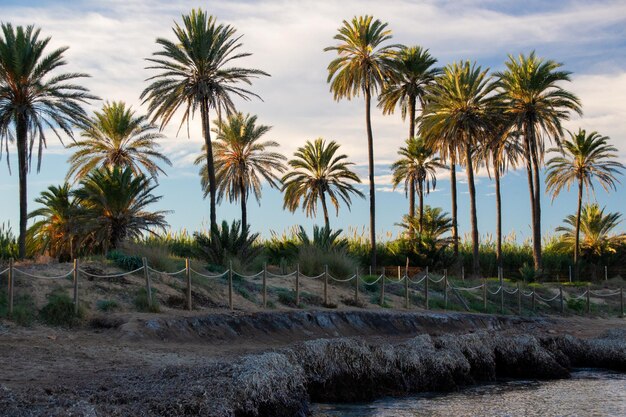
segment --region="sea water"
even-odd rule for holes
[[[626,417],[626,374],[595,370],[578,370],[573,372],[571,379],[548,381],[514,381],[470,387],[454,393],[438,394],[429,393],[400,398],[384,398],[367,404],[314,404],[313,415],[317,417],[325,416],[332,417],[493,417],[601,417]]]

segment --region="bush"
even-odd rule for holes
[[[96,306],[99,311],[105,312],[109,312],[114,310],[118,308],[119,306],[117,302],[113,300],[101,300],[97,301]]]
[[[137,256],[129,256],[118,250],[114,250],[107,253],[107,258],[120,268],[129,271],[135,270],[143,266],[143,261],[141,257]]]
[[[156,297],[156,290],[152,288],[152,304],[150,305],[148,298],[146,288],[141,288],[136,292],[134,300],[134,304],[138,311],[156,313],[160,312],[160,308],[159,303]]]
[[[257,232],[251,234],[247,226],[242,227],[240,221],[234,221],[230,226],[226,221],[222,221],[221,227],[216,227],[212,229],[209,235],[202,233],[194,233],[195,241],[198,248],[198,255],[210,264],[226,266],[229,261],[236,259],[240,262],[243,268],[247,265],[262,252],[263,247],[255,243],[259,236]]]
[[[318,275],[323,272],[326,265],[328,265],[329,273],[338,278],[341,278],[353,275],[358,264],[356,260],[347,254],[345,250],[338,249],[330,250],[324,250],[312,245],[303,245],[300,249],[298,257],[298,261],[300,266],[300,270],[304,275],[313,276]]]
[[[48,303],[40,310],[39,315],[40,320],[46,324],[50,325],[72,327],[78,324],[84,315],[83,309],[79,309],[77,313],[75,313],[74,303],[71,297],[61,290],[56,290],[48,296]]]
[[[158,271],[167,272],[173,272],[184,268],[184,260],[179,258],[172,257],[167,247],[162,245],[143,244],[130,242],[126,242],[121,245],[121,250],[123,254],[132,254],[132,258],[139,260],[139,268],[143,265],[141,260],[145,257],[150,267]]]
[[[18,258],[18,245],[15,237],[9,224],[2,223],[0,226],[0,260],[7,260],[11,258]]]
[[[586,309],[586,300],[582,299],[575,299],[571,298],[567,300],[567,308],[578,313],[583,313]]]
[[[9,318],[17,323],[18,324],[24,326],[30,326],[33,322],[35,318],[35,313],[36,309],[33,298],[29,295],[17,295],[14,299],[13,310],[13,314],[9,317],[8,298],[6,290],[2,290],[0,293],[0,317],[5,318]]]

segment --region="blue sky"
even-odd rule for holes
[[[230,1],[123,0],[69,2],[0,0],[0,20],[17,24],[36,24],[45,36],[52,36],[51,47],[69,46],[65,71],[87,72],[92,76],[83,83],[96,95],[107,100],[123,100],[144,112],[139,96],[151,74],[144,59],[156,50],[156,37],[172,38],[171,26],[193,7],[202,7],[222,22],[234,25],[243,36],[244,49],[254,54],[240,64],[265,70],[273,76],[256,81],[252,88],[264,101],[236,102],[240,111],[257,114],[260,123],[274,126],[267,138],[280,142],[282,152],[288,156],[308,139],[322,137],[340,142],[364,181],[362,188],[365,193],[367,174],[363,100],[334,102],[326,84],[327,65],[333,56],[322,48],[334,44],[333,37],[342,20],[366,13],[389,23],[397,43],[426,46],[442,65],[461,59],[471,59],[494,71],[501,70],[508,55],[536,51],[538,55],[564,63],[565,69],[573,72],[573,82],[566,86],[582,99],[584,115],[565,123],[568,129],[586,128],[611,137],[624,162],[626,158],[626,6],[623,1],[514,1],[510,0],[408,1]],[[191,135],[176,135],[177,122],[166,128],[162,148],[174,163],[155,191],[164,197],[155,208],[174,211],[167,217],[172,229],[197,229],[208,221],[208,202],[203,200],[196,169],[192,164],[202,144],[198,119],[191,124]],[[403,192],[391,191],[389,167],[409,128],[398,115],[384,116],[374,109],[373,124],[375,143],[377,194],[377,233],[382,237],[399,232],[395,224],[407,210],[408,203]],[[504,230],[521,238],[530,236],[530,212],[526,177],[522,171],[512,171],[503,178]],[[298,223],[310,228],[317,220],[283,211],[280,192],[265,187],[260,207],[254,200],[249,202],[249,220],[253,228],[268,236],[271,229],[280,233]],[[64,181],[68,152],[51,136],[40,173],[29,176],[30,202],[47,186]],[[477,179],[479,233],[486,235],[495,231],[495,203],[493,183],[482,170]],[[18,216],[16,171],[9,177],[4,153],[0,166],[0,222],[10,221],[16,229]],[[548,233],[560,224],[563,218],[575,210],[575,195],[565,192],[552,203],[549,195],[544,195],[543,230]],[[350,213],[344,206],[337,217],[331,217],[331,226],[361,231],[368,222],[368,200],[356,200]],[[426,203],[450,210],[450,185],[446,174],[439,177],[436,191],[426,198]],[[462,173],[458,184],[460,232],[469,231],[469,199]],[[626,201],[621,184],[610,196],[598,187],[597,201],[612,211],[619,211]],[[240,216],[238,205],[221,204],[217,218],[231,220]],[[97,109],[102,103],[95,102],[89,110]],[[17,166],[12,150],[12,167]]]

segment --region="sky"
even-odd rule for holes
[[[239,111],[258,115],[258,123],[273,126],[265,138],[280,143],[280,151],[288,157],[306,141],[321,137],[338,142],[364,183],[358,187],[367,195],[367,153],[363,98],[335,102],[327,84],[327,66],[335,55],[322,49],[335,44],[334,37],[343,20],[367,13],[387,23],[393,32],[392,42],[427,47],[441,66],[466,58],[492,71],[503,70],[507,56],[536,51],[538,56],[564,63],[564,69],[572,72],[572,82],[562,85],[582,99],[584,116],[573,116],[564,126],[573,131],[580,127],[609,136],[619,151],[620,160],[626,163],[626,1],[459,0],[350,0],[336,1],[314,0],[221,1],[139,0],[48,1],[0,0],[0,21],[20,25],[33,24],[51,38],[50,49],[67,45],[65,72],[79,72],[91,75],[81,83],[103,100],[122,100],[142,114],[147,110],[139,98],[152,72],[145,59],[158,49],[155,40],[160,37],[173,40],[172,26],[194,7],[201,7],[220,22],[233,25],[242,36],[243,50],[252,54],[237,65],[261,69],[272,75],[255,80],[251,88],[262,100],[234,101]],[[189,137],[184,129],[177,134],[179,118],[164,128],[161,148],[174,163],[160,179],[155,193],[164,197],[153,209],[170,210],[167,220],[173,230],[205,228],[209,217],[209,200],[204,200],[194,159],[200,152],[202,141],[198,116],[191,122]],[[397,224],[408,210],[408,202],[402,189],[393,190],[389,166],[397,157],[397,151],[407,136],[408,124],[399,115],[384,116],[374,107],[372,117],[374,140],[377,210],[377,234],[384,239],[398,234]],[[264,236],[289,230],[294,225],[323,224],[323,218],[307,219],[301,211],[292,214],[282,208],[282,193],[265,186],[260,204],[251,199],[248,204],[250,226]],[[514,234],[518,240],[530,237],[530,207],[525,171],[511,171],[502,178],[504,234]],[[64,182],[69,153],[54,136],[50,136],[41,171],[29,175],[29,211],[37,207],[33,200],[50,185]],[[0,162],[0,223],[9,221],[15,231],[18,224],[18,193],[15,151],[12,147],[10,157],[13,173],[9,175],[5,153]],[[495,187],[483,168],[476,178],[479,233],[486,239],[495,231]],[[350,211],[344,206],[330,217],[331,227],[366,236],[369,216],[368,200],[356,198]],[[576,207],[576,193],[564,192],[554,200],[543,193],[542,228],[549,235]],[[424,201],[450,212],[450,183],[445,172],[437,178],[437,187]],[[619,184],[616,192],[608,194],[599,187],[589,198],[616,212],[625,205],[624,185]],[[459,225],[461,234],[469,232],[469,196],[463,171],[459,176]],[[232,220],[240,217],[239,206],[223,203],[218,208],[218,219]],[[100,108],[102,100],[88,106],[89,113]]]

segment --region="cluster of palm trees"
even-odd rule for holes
[[[553,142],[559,147],[551,150],[563,153],[562,162],[571,166],[570,171],[558,167],[548,176],[548,186],[558,192],[563,185],[576,179],[582,184],[597,178],[606,188],[615,186],[615,177],[623,167],[616,159],[615,149],[595,137],[589,139],[601,150],[581,149],[575,155],[567,145],[561,146],[565,131],[562,124],[574,113],[582,114],[580,100],[561,85],[570,81],[570,73],[561,69],[562,64],[537,57],[534,52],[528,55],[509,56],[505,70],[492,74],[475,63],[462,61],[450,64],[441,69],[433,67],[437,61],[423,48],[389,44],[392,35],[386,24],[367,15],[343,22],[335,38],[340,43],[326,50],[336,51],[339,56],[328,65],[330,87],[336,100],[364,94],[366,107],[366,126],[369,153],[370,205],[370,222],[372,262],[375,266],[375,212],[372,134],[370,111],[372,95],[378,93],[379,105],[385,113],[391,113],[399,106],[404,117],[409,117],[409,136],[406,147],[400,151],[401,159],[393,165],[395,187],[403,181],[410,197],[409,217],[414,211],[414,190],[422,196],[431,182],[435,185],[434,169],[445,163],[450,170],[453,254],[458,255],[456,165],[464,167],[469,190],[471,234],[473,254],[472,272],[479,274],[479,237],[476,208],[475,171],[483,164],[495,175],[497,212],[497,260],[501,264],[502,250],[500,178],[508,168],[523,164],[527,172],[531,210],[534,268],[541,271],[541,189],[540,172],[543,165],[546,143]],[[588,169],[581,168],[583,158]],[[555,159],[551,166],[559,165]],[[579,214],[581,197],[579,192]]]
[[[80,130],[82,138],[68,146],[73,152],[67,178],[79,187],[72,191],[70,184],[49,188],[37,201],[45,206],[29,217],[45,217],[31,231],[49,250],[74,255],[75,247],[90,242],[114,248],[123,238],[165,226],[164,212],[148,212],[145,207],[160,199],[152,194],[159,174],[165,174],[159,164],[172,164],[159,150],[160,131],[180,115],[179,128],[188,127],[195,113],[199,111],[204,142],[201,155],[197,158],[204,195],[210,199],[210,230],[217,229],[216,204],[226,198],[241,205],[242,228],[248,228],[247,202],[251,194],[259,202],[263,182],[284,192],[284,207],[292,212],[302,207],[307,216],[316,216],[321,205],[326,229],[330,230],[328,200],[337,213],[342,202],[349,207],[353,196],[364,197],[354,184],[361,182],[337,142],[318,139],[304,143],[289,161],[277,151],[277,142],[262,139],[272,127],[259,124],[256,116],[237,112],[234,99],[247,100],[260,97],[248,88],[254,79],[270,75],[261,70],[237,66],[238,61],[251,54],[242,51],[241,37],[233,26],[221,24],[202,10],[194,10],[173,27],[174,40],[157,38],[158,50],[147,60],[153,73],[140,96],[149,113],[140,117],[123,102],[107,103],[90,118],[82,107],[97,98],[75,82],[86,74],[57,74],[57,69],[65,64],[63,48],[47,53],[49,38],[40,39],[39,29],[3,24],[0,40],[0,150],[13,142],[17,144],[20,188],[20,257],[26,254],[27,178],[34,146],[40,159],[48,128],[58,136],[62,131],[74,141],[74,128]],[[376,267],[376,232],[373,136],[371,117],[372,100],[387,115],[399,108],[403,118],[409,121],[408,137],[392,167],[394,188],[403,183],[410,202],[405,222],[409,239],[432,237],[433,230],[451,232],[449,242],[458,257],[457,167],[463,167],[468,183],[474,273],[479,274],[475,173],[483,165],[495,179],[497,214],[497,259],[501,263],[502,249],[500,178],[509,168],[526,167],[531,210],[534,268],[541,271],[541,172],[548,142],[558,146],[551,150],[560,154],[548,162],[547,187],[556,195],[564,188],[578,182],[579,202],[575,225],[575,262],[578,254],[583,188],[593,189],[592,179],[598,179],[605,189],[615,188],[616,176],[623,167],[616,159],[616,151],[602,135],[581,131],[565,141],[563,123],[574,113],[582,114],[580,99],[562,87],[571,77],[559,63],[531,55],[510,56],[503,71],[494,74],[470,61],[456,62],[441,68],[426,48],[391,44],[392,33],[387,24],[367,15],[344,21],[334,38],[337,44],[324,49],[337,54],[328,66],[328,81],[335,100],[364,96],[368,154],[371,264]],[[424,197],[436,184],[437,170],[450,170],[452,220],[448,222],[441,210],[425,206]],[[87,225],[73,238],[55,242],[50,238],[78,226],[50,220],[69,215]],[[122,216],[114,207],[134,209],[133,216]],[[113,221],[125,217],[123,226]],[[416,194],[420,207],[415,214]]]

